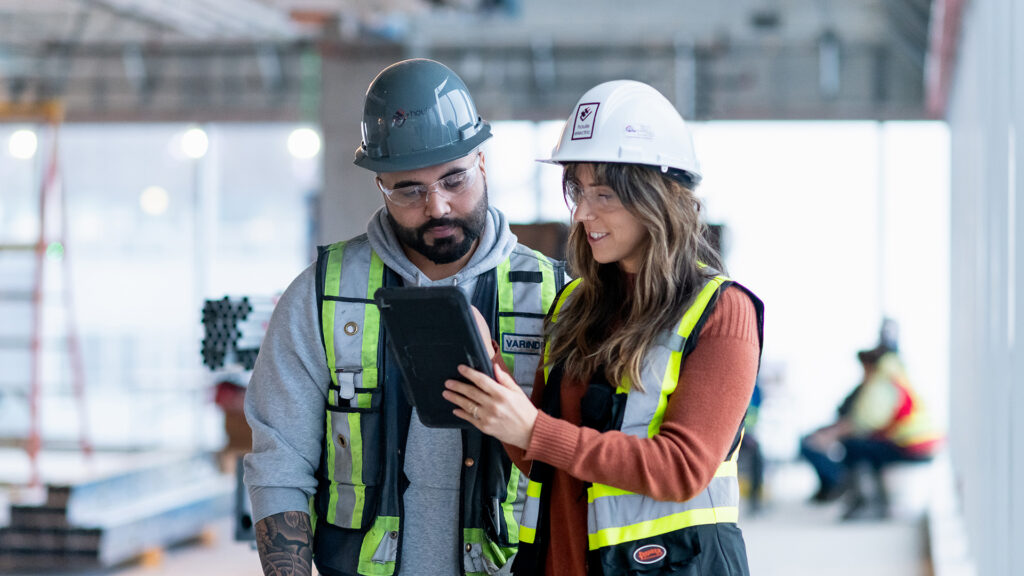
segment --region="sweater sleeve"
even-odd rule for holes
[[[324,426],[327,384],[330,376],[320,336],[315,290],[315,263],[296,278],[281,297],[274,310],[245,395],[245,413],[253,434],[253,451],[244,457],[245,479],[251,498],[254,521],[285,511],[309,511],[308,500],[318,486],[314,475],[319,463]]]
[[[599,483],[650,496],[658,500],[684,501],[692,498],[707,486],[731,446],[750,400],[756,376],[759,354],[756,314],[751,300],[738,288],[730,287],[723,292],[700,334],[698,344],[684,362],[676,391],[670,396],[660,432],[652,438],[641,438],[614,431],[603,433],[540,413],[524,458],[544,461],[583,481]]]

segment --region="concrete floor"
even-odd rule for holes
[[[760,514],[741,513],[740,525],[744,531],[752,576],[854,576],[931,576],[923,519],[908,519],[839,523],[840,503],[815,508],[804,503],[813,479],[808,477],[809,471],[798,465],[788,465],[769,472],[767,483],[769,497]],[[50,576],[96,576],[100,574],[122,576],[250,576],[261,573],[258,555],[251,542],[234,542],[230,518],[209,527],[203,538],[163,551],[158,551],[126,565],[96,574],[50,574]]]
[[[816,575],[839,576],[932,576],[928,551],[926,523],[922,515],[896,507],[902,517],[881,521],[839,522],[843,506],[841,502],[813,506],[806,503],[816,487],[816,480],[809,466],[802,463],[788,463],[770,466],[766,477],[766,503],[758,515],[741,512],[740,525],[744,532],[751,572],[755,576],[806,576]]]
[[[807,575],[850,576],[931,576],[932,572],[928,564],[924,520],[897,520],[839,523],[836,519],[841,511],[838,505],[816,508],[793,502],[781,502],[773,505],[761,515],[741,521],[747,545],[751,574],[757,576],[800,576]]]
[[[864,576],[931,576],[927,563],[922,521],[905,520],[878,522],[837,523],[838,504],[816,509],[794,501],[770,503],[762,514],[741,521],[746,540],[752,576]],[[130,565],[111,572],[119,576],[251,576],[259,573],[260,565],[257,553],[250,544],[232,542],[229,523],[213,527],[214,541],[193,543],[166,551],[161,562],[148,566],[140,564]]]

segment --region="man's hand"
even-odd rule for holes
[[[485,348],[488,352],[488,356],[492,361],[496,351],[494,350],[490,329],[483,315],[475,306],[471,306],[471,310],[477,327]]]
[[[312,559],[312,532],[309,515],[303,512],[289,511],[270,516],[258,522],[255,526],[256,539],[264,576],[310,576]]]

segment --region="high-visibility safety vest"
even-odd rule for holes
[[[319,486],[309,505],[314,532],[313,557],[319,572],[328,576],[390,576],[398,571],[402,532],[403,461],[411,411],[402,391],[400,372],[387,349],[373,297],[378,287],[402,285],[400,278],[383,264],[364,236],[318,249],[317,290],[322,336],[330,377],[321,460],[316,474]],[[473,429],[462,432],[462,444],[466,465],[462,468],[460,522],[462,531],[461,560],[464,574],[481,576],[497,572],[515,552],[519,539],[516,518],[522,504],[518,497],[521,476],[498,441]],[[540,343],[544,317],[564,279],[564,265],[520,245],[494,270],[477,278],[472,302],[484,315],[502,347],[503,358],[518,382],[532,382],[540,357]]]
[[[740,427],[727,459],[720,465],[709,485],[695,497],[685,502],[668,502],[602,484],[589,484],[587,491],[588,547],[588,573],[592,575],[645,574],[691,574],[744,575],[749,574],[743,540],[737,524],[739,499],[737,460],[743,424],[738,422]],[[620,401],[625,396],[624,407],[609,427],[642,438],[650,438],[659,433],[669,397],[675,390],[684,359],[694,346],[700,330],[722,291],[734,283],[752,299],[757,313],[759,341],[763,339],[763,304],[750,291],[720,274],[708,279],[694,302],[683,314],[676,330],[663,333],[642,360],[643,392],[632,390],[627,383],[621,383],[614,392]],[[554,470],[548,465],[535,461],[531,470],[525,507],[520,529],[520,549],[513,568],[515,573],[543,574],[545,555],[559,551],[548,551],[549,496],[542,486],[551,479]],[[549,364],[547,345],[544,360],[545,387],[541,409],[548,413],[559,410],[561,366]],[[557,322],[560,310],[571,302],[571,294],[581,280],[575,280],[567,285],[558,298],[552,314],[552,322]]]
[[[908,381],[898,357],[895,353],[890,352],[882,356],[878,361],[877,371],[871,380],[879,379],[868,383],[869,386],[891,386],[896,397],[890,422],[882,429],[878,431],[878,435],[910,452],[924,456],[930,455],[942,444],[944,437],[932,420],[922,401]]]

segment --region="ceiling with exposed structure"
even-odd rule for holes
[[[616,77],[633,77],[672,93],[686,115],[707,118],[911,118],[923,116],[923,86],[932,0],[649,0],[640,4],[608,0],[129,0],[0,0],[0,102],[22,103],[56,99],[64,103],[70,119],[248,119],[313,118],[317,113],[323,59],[346,61],[381,55],[434,57],[451,63],[474,89],[495,93],[498,116],[541,117],[597,82]]]

